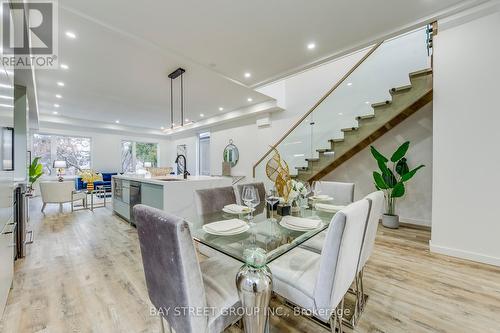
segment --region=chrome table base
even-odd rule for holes
[[[263,333],[268,331],[268,320],[269,304],[272,292],[272,275],[270,270],[265,264],[265,257],[262,257],[262,252],[256,251],[249,254],[247,258],[247,264],[241,267],[236,277],[236,285],[241,303],[244,310],[243,321],[244,332],[249,333]]]

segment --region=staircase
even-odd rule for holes
[[[310,181],[319,180],[366,147],[427,104],[433,100],[432,68],[414,72],[409,74],[411,85],[403,86],[391,89],[390,92],[392,99],[370,105],[373,109],[374,113],[356,117],[359,126],[341,129],[345,137],[338,139],[329,139],[330,148],[316,150],[320,156],[316,158],[310,158],[304,159],[308,162],[306,167],[296,167],[298,173],[291,176],[302,181]]]
[[[321,179],[427,104],[433,100],[433,86],[429,40],[429,30],[422,28],[383,42],[376,44],[308,111],[259,159],[253,168],[253,177],[266,183],[267,179],[265,171],[267,163],[273,154],[274,148],[279,151],[281,158],[288,164],[291,176],[302,181],[312,181]]]

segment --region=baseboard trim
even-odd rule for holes
[[[425,226],[430,228],[432,224],[431,221],[431,220],[420,219],[403,217],[404,216],[400,216],[400,222],[406,224],[412,225]]]
[[[430,251],[432,252],[446,255],[459,258],[473,261],[482,263],[496,266],[500,266],[500,258],[490,256],[478,253],[448,247],[434,244],[430,240],[429,242]]]

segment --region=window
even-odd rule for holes
[[[199,136],[199,174],[201,175],[205,175],[209,176],[210,174],[210,133],[206,132],[207,133],[200,133]]]
[[[65,175],[74,175],[78,173],[79,169],[91,169],[91,138],[83,137],[75,137],[58,135],[44,134],[33,134],[33,157],[40,157],[40,161],[43,166],[44,173],[48,175],[52,174],[52,164],[54,160],[66,160],[68,167],[65,171]]]
[[[142,169],[146,167],[156,167],[158,163],[158,143],[148,143],[129,141],[122,141],[121,159],[122,169],[123,172],[134,172],[138,170]]]

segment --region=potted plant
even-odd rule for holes
[[[374,171],[373,176],[376,189],[384,191],[386,202],[386,212],[383,216],[382,223],[385,227],[394,228],[399,228],[399,217],[396,213],[396,199],[404,196],[405,192],[405,184],[425,165],[421,165],[411,170],[410,170],[405,157],[411,142],[407,141],[400,146],[392,155],[390,160],[380,153],[375,147],[371,146],[371,152],[377,162],[380,171]]]
[[[29,172],[29,182],[27,190],[27,195],[32,195],[33,191],[33,186],[36,181],[43,175],[43,165],[39,162],[40,158],[41,157],[37,157],[35,158],[34,158],[29,167],[28,174]]]

